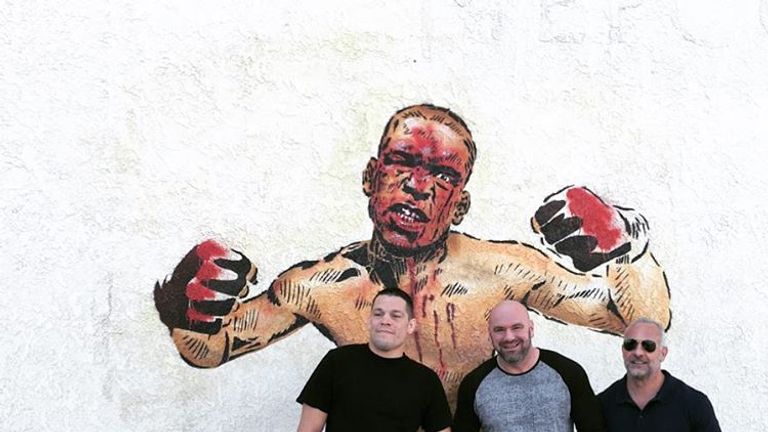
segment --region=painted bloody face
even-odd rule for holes
[[[371,162],[375,164],[372,180],[369,208],[370,216],[381,239],[386,244],[404,250],[417,250],[434,244],[449,230],[468,175],[469,151],[463,141],[463,137],[448,127],[439,123],[417,118],[404,119],[389,136],[389,142],[380,150],[379,159]]]

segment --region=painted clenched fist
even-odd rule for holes
[[[242,253],[228,248],[215,240],[208,240],[193,247],[164,282],[157,282],[154,291],[154,299],[162,321],[169,329],[180,328],[208,334],[216,334],[226,323],[226,316],[233,312],[239,303],[248,293],[248,283],[256,283],[257,269]]]
[[[583,272],[590,271],[605,263],[629,254],[640,255],[647,244],[647,222],[643,216],[630,209],[625,209],[607,204],[601,198],[585,187],[568,187],[544,199],[545,203],[537,210],[531,222],[534,231],[542,236],[542,242],[559,255],[570,257],[574,268]]]

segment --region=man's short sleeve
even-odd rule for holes
[[[699,392],[698,397],[694,405],[694,409],[691,411],[693,427],[692,431],[697,432],[722,432],[718,421],[715,415],[713,407],[707,396]]]
[[[541,349],[540,353],[542,360],[558,372],[568,388],[571,398],[571,417],[578,432],[601,432],[606,430],[603,417],[601,405],[594,393],[585,370],[576,362],[555,352]]]
[[[299,395],[296,400],[298,403],[305,404],[318,409],[326,413],[330,411],[333,399],[333,390],[334,358],[333,351],[329,351],[320,362],[312,374]]]
[[[425,413],[422,425],[427,432],[436,432],[448,428],[451,424],[451,412],[443,386],[436,374],[430,370],[430,382],[431,394],[429,404]]]
[[[476,432],[480,430],[481,422],[474,409],[476,391],[485,374],[478,374],[477,369],[464,377],[460,385],[458,392],[458,399],[452,431],[457,432]]]

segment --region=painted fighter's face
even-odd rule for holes
[[[463,190],[468,176],[470,155],[461,135],[443,124],[418,118],[409,118],[401,121],[397,128],[389,134],[387,144],[380,150],[379,159],[372,158],[367,169],[369,176],[364,187],[369,197],[369,214],[381,239],[387,245],[403,250],[417,250],[433,244],[446,234],[452,223],[459,223],[469,206],[469,194]]]
[[[661,368],[661,364],[665,358],[667,353],[667,347],[661,346],[661,335],[658,328],[655,325],[641,322],[633,325],[625,331],[624,341],[633,340],[637,341],[636,346],[630,350],[622,348],[622,354],[628,376],[638,380],[645,380],[660,372]],[[641,341],[653,341],[655,345],[653,352],[649,352]]]

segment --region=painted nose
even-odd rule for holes
[[[417,200],[425,200],[429,198],[431,194],[430,193],[431,186],[425,175],[417,171],[416,172],[412,172],[406,180],[403,186],[403,190]]]

